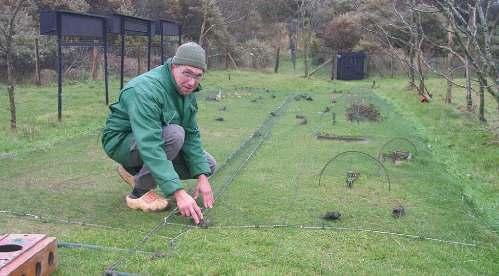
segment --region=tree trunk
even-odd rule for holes
[[[212,68],[212,65],[209,58],[209,52],[210,54],[209,47],[209,41],[210,40],[206,39],[204,40],[204,44],[200,44],[205,50],[206,61],[207,67],[208,69]]]
[[[415,53],[414,46],[412,46],[410,47],[409,58],[409,88],[412,89],[416,87],[415,82],[415,63],[414,61],[415,57]]]
[[[275,61],[274,73],[278,73],[279,68],[280,54],[280,46],[277,46],[276,52]]]
[[[473,103],[472,96],[471,75],[470,71],[469,61],[467,57],[465,57],[465,68],[466,88],[465,96],[466,100],[466,106],[468,111],[472,111],[472,107]]]
[[[201,2],[203,15],[203,18],[200,30],[198,42],[199,45],[203,46],[205,32],[206,26],[207,17],[208,9],[207,5],[205,2]]]
[[[231,61],[233,65],[235,70],[238,70],[238,68],[237,64],[232,56],[230,52],[229,51],[228,56]]]
[[[11,44],[10,42],[7,42],[6,48],[7,48],[6,52],[7,71],[8,85],[7,89],[9,100],[9,106],[11,118],[10,119],[10,126],[12,130],[16,130],[17,124],[16,114],[15,93],[15,79],[13,75],[12,53]]]
[[[465,95],[467,111],[472,111],[473,107],[472,92],[471,77],[471,73],[470,62],[469,57],[465,56],[465,65],[464,63],[465,68],[466,88]],[[470,39],[469,37],[466,45],[467,49],[469,49],[470,43]]]
[[[390,56],[390,74],[391,78],[394,78],[394,74],[393,61],[393,56]]]
[[[293,71],[297,70],[296,69],[296,39],[297,41],[296,35],[296,31],[294,25],[290,25],[288,28],[288,35],[289,43],[290,57],[293,67]]]
[[[484,100],[484,87],[488,84],[481,81],[480,80],[479,97],[479,102],[480,100],[479,107],[479,118],[480,122],[486,122],[485,116],[484,111],[485,113]]]
[[[425,95],[425,90],[426,92],[424,73],[422,67],[422,61],[421,63],[422,55],[422,50],[420,49],[418,49],[417,60],[418,71],[419,77],[419,85],[418,90],[420,95]]]
[[[417,44],[416,32],[414,31],[414,27],[415,26],[411,25],[410,36],[409,60],[409,89],[413,89],[416,88],[415,79],[415,73],[416,67],[415,63],[416,53],[416,42]],[[411,16],[411,24],[415,24],[415,21],[414,10]]]
[[[94,46],[92,49],[92,63],[91,70],[92,80],[97,80],[98,76],[98,51],[97,47]]]
[[[307,30],[304,35],[305,40],[304,43],[304,74],[306,78],[309,76],[309,70],[308,57],[310,38],[311,34],[310,31]]]
[[[445,103],[450,104],[452,103],[452,89],[453,85],[452,82],[453,76],[453,72],[452,63],[453,55],[451,51],[449,51],[447,55],[447,72],[448,77],[447,82],[447,93],[445,99]],[[454,45],[453,40],[453,34],[450,28],[451,27],[449,24],[449,31],[447,32],[448,36],[448,49],[452,49]]]
[[[35,83],[38,86],[42,85],[41,84],[40,68],[39,66],[40,62],[39,61],[39,43],[38,38],[35,38],[34,42],[35,50],[35,77],[34,75]]]
[[[470,57],[466,56],[465,58],[465,62],[466,84],[466,101],[467,111],[473,111],[472,89],[471,82],[471,74],[470,61]],[[468,9],[469,14],[468,23],[470,29],[471,27],[474,32],[476,30],[475,17],[476,16],[474,7],[470,5]],[[468,36],[467,39],[466,46],[465,46],[468,52],[470,52],[471,48],[472,38]]]

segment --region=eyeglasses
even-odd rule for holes
[[[190,71],[182,71],[181,73],[184,77],[195,80],[197,82],[201,81],[202,80],[203,76],[202,74],[198,75],[197,75]]]

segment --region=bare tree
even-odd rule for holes
[[[330,19],[330,17],[327,13],[328,9],[331,5],[333,1],[325,0],[295,0],[296,2],[298,18],[298,23],[301,33],[303,45],[304,67],[304,73],[305,77],[309,77],[309,58],[310,46],[315,33],[319,32],[319,27],[326,24]]]
[[[417,8],[421,3],[417,0],[410,0],[409,3],[392,0],[380,1],[371,1],[363,7],[366,18],[362,28],[367,31],[373,34],[380,44],[401,62],[407,68],[408,80],[408,88],[412,89],[415,88],[424,99],[432,96],[425,85],[425,72],[423,68],[426,63],[425,61],[424,48],[426,44],[427,35],[425,35],[426,29],[435,28],[439,28],[433,24],[436,19],[418,13]],[[416,77],[420,84],[416,85]]]
[[[30,3],[28,0],[5,0],[0,3],[0,10],[2,11],[0,14],[0,53],[6,56],[7,76],[8,83],[7,90],[9,99],[10,121],[10,125],[11,129],[15,130],[17,126],[16,109],[15,92],[16,80],[14,74],[14,68],[13,59],[16,49],[16,45],[15,36],[18,34],[20,25],[22,20],[26,20],[28,18],[26,10]]]
[[[489,29],[490,14],[492,1],[467,1],[465,6],[460,5],[454,1],[448,0],[434,0],[436,9],[451,19],[450,29],[453,32],[457,47],[461,49],[466,60],[474,70],[479,86],[480,105],[479,110],[479,119],[485,122],[484,109],[484,92],[486,91],[493,96],[497,104],[497,109],[499,112],[499,88],[497,84],[498,77],[495,60],[492,53],[491,40],[493,33]],[[492,22],[497,22],[497,13],[492,20]],[[467,99],[472,96],[467,94]],[[470,104],[468,99],[468,105]]]
[[[449,78],[447,81],[447,91],[445,99],[445,103],[450,104],[452,103],[452,94],[453,82],[452,84],[453,76],[453,71],[452,67],[453,55],[452,51],[448,51],[447,56],[447,74]],[[454,45],[453,36],[453,32],[448,28],[447,33],[448,42],[447,43],[447,48],[452,49]],[[448,27],[449,27],[450,27],[450,23],[448,23]]]

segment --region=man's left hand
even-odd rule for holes
[[[194,199],[197,199],[200,193],[201,193],[203,200],[203,204],[205,208],[213,208],[214,198],[212,190],[212,189],[207,176],[202,174],[198,177],[198,181],[194,193]]]

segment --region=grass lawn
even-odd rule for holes
[[[210,222],[207,228],[193,227],[190,221],[169,211],[149,214],[128,210],[123,200],[130,188],[116,175],[115,164],[101,151],[100,132],[107,114],[101,82],[81,82],[64,85],[63,122],[57,122],[56,87],[19,86],[17,92],[19,130],[15,134],[8,129],[9,112],[0,113],[0,190],[0,233],[44,233],[57,237],[59,242],[84,244],[94,248],[58,248],[59,264],[56,275],[98,275],[115,263],[114,270],[149,275],[182,274],[249,274],[253,275],[298,274],[498,274],[499,184],[499,148],[490,126],[479,124],[474,115],[457,111],[458,102],[450,107],[442,104],[444,82],[437,79],[428,80],[436,99],[431,104],[420,104],[413,92],[406,91],[404,79],[379,79],[375,88],[371,88],[371,80],[346,82],[328,80],[325,75],[304,79],[291,72],[278,74],[244,71],[214,71],[208,73],[198,98],[199,111],[198,118],[205,147],[223,168],[210,179],[217,197],[216,206],[204,214]],[[379,122],[349,122],[344,114],[353,101],[374,104],[382,118]],[[382,165],[368,156],[376,157],[384,144],[386,149],[411,151],[413,158],[399,165],[386,160]],[[316,132],[340,136],[363,136],[366,141],[354,142],[315,139]],[[350,189],[345,182],[348,170],[360,173]],[[330,221],[321,218],[328,211],[341,212],[340,220]],[[406,215],[399,218],[392,217],[392,209],[403,205]],[[492,124],[498,117],[489,98],[488,117]],[[118,81],[111,81],[111,103],[117,98]],[[0,95],[0,110],[8,109],[6,92]],[[223,97],[220,102],[206,100],[206,95],[216,95],[220,90]],[[314,100],[295,99],[294,95],[308,95]],[[305,116],[308,122],[303,125],[297,115]],[[190,189],[195,182],[188,181],[184,184]],[[156,232],[148,236],[149,231],[159,225]],[[396,137],[403,138],[387,144]]]

